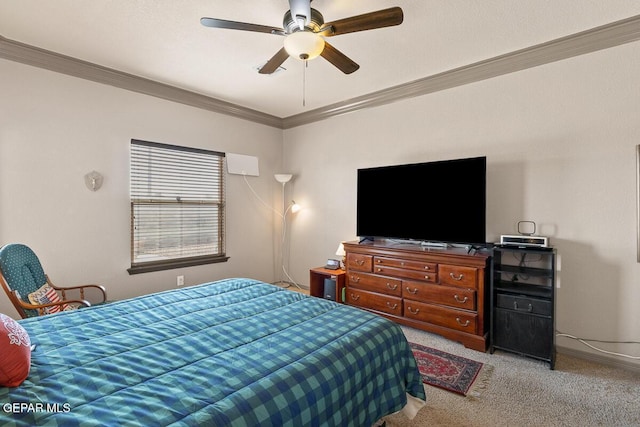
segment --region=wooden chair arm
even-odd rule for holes
[[[84,290],[90,288],[98,289],[102,293],[103,300],[99,302],[105,302],[107,299],[106,290],[104,286],[95,284],[79,285],[78,286],[64,287],[57,286],[52,283],[47,275],[45,275],[48,284],[55,290],[59,290],[63,295],[63,299],[65,296],[65,291],[70,290],[80,290],[80,296],[81,300],[84,300]]]

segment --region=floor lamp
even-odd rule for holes
[[[293,176],[292,174],[275,174],[274,176],[276,180],[282,184],[282,209],[281,213],[282,221],[282,226],[280,248],[280,263],[282,272],[288,280],[281,280],[275,283],[287,287],[291,286],[292,284],[300,288],[300,286],[292,279],[287,271],[285,264],[285,249],[286,241],[287,215],[289,212],[296,213],[301,207],[292,200],[287,205],[285,195],[285,185],[291,180]]]

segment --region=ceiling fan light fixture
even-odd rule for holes
[[[319,35],[307,30],[308,31],[298,31],[288,35],[284,41],[284,48],[291,57],[302,60],[309,60],[318,57],[323,51],[325,44],[324,39]]]

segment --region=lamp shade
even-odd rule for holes
[[[341,256],[345,256],[346,254],[343,243],[340,243],[336,252],[336,255]]]
[[[277,181],[283,184],[287,183],[288,182],[292,179],[292,174],[278,173],[280,174],[275,174],[274,176]]]
[[[324,49],[325,43],[324,39],[320,36],[310,31],[297,31],[287,36],[284,41],[284,48],[291,57],[302,60],[312,59],[320,55]]]

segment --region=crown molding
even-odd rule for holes
[[[22,63],[33,66],[164,99],[282,129],[288,129],[367,108],[375,107],[464,85],[554,62],[640,40],[640,14],[632,17],[523,49],[392,87],[285,118],[281,118],[214,98],[130,74],[15,41],[0,36],[0,58]]]
[[[214,98],[109,68],[5,38],[0,35],[0,57],[9,60],[92,81],[160,98],[219,113],[282,129],[282,119],[278,117]]]
[[[540,44],[447,71],[424,78],[361,96],[292,116],[283,119],[284,130],[366,108],[373,107],[452,88],[546,64],[593,52],[640,40],[640,14],[632,17]]]

